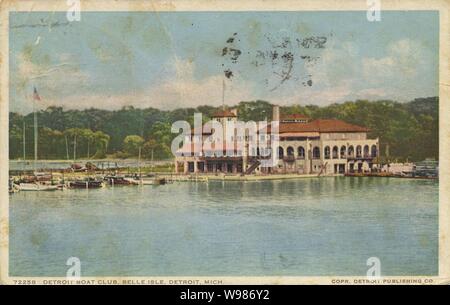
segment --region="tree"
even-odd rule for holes
[[[130,135],[124,138],[123,147],[124,152],[128,154],[130,156],[137,156],[139,152],[139,150],[142,146],[144,142],[143,138],[137,135]]]
[[[273,106],[267,101],[258,100],[256,101],[243,101],[239,103],[237,107],[238,113],[240,120],[247,121],[252,120],[256,122],[266,120],[264,119],[272,120],[272,110]]]
[[[58,154],[62,149],[62,145],[63,133],[57,130],[52,129],[47,127],[43,127],[39,129],[39,138],[38,136],[39,146],[38,157],[41,159],[49,159],[58,158]]]
[[[89,129],[82,129],[81,132],[81,136],[85,139],[87,146],[87,159],[91,158],[90,157],[90,145],[91,143],[94,139],[94,133]]]
[[[106,153],[108,145],[110,138],[110,136],[106,134],[101,131],[96,131],[93,135],[93,141],[96,147],[96,152],[94,156],[94,158],[100,159],[106,157]]]
[[[164,111],[153,108],[140,109],[132,107],[127,107],[114,111],[90,108],[83,110],[65,110],[61,107],[52,107],[39,111],[39,155],[43,158],[69,158],[69,154],[75,159],[79,152],[88,157],[103,158],[109,153],[116,153],[123,148],[125,138],[131,134],[145,139],[146,157],[151,158],[151,149],[155,159],[171,157],[170,150],[171,141],[177,135],[171,132],[171,124],[177,120],[186,120],[192,123],[194,112],[201,112],[205,120],[222,107],[200,106],[196,108],[182,108]],[[302,113],[313,119],[339,119],[349,123],[367,127],[371,130],[367,136],[380,138],[380,152],[385,152],[388,146],[391,158],[403,160],[407,158],[416,161],[429,157],[439,158],[439,97],[429,97],[416,99],[407,103],[401,103],[390,100],[369,101],[365,100],[349,101],[339,104],[324,106],[298,104],[281,107],[280,112],[284,114]],[[34,147],[33,112],[25,115],[11,112],[9,116],[9,158],[22,158],[24,150],[29,158],[33,155]],[[272,118],[272,104],[265,101],[248,101],[237,104],[239,119],[245,121],[251,120],[256,121]],[[137,150],[131,147],[132,155],[137,155]],[[91,156],[94,145],[96,150],[95,155]],[[26,137],[24,142],[24,128]]]
[[[21,156],[21,154],[20,153],[23,147],[23,129],[16,125],[13,125],[9,130],[9,146],[10,148],[9,153],[10,159],[16,158]]]
[[[173,156],[171,152],[170,147],[163,143],[159,143],[153,139],[149,139],[143,146],[143,156],[147,159],[153,159],[151,158],[158,160],[167,159]]]
[[[171,123],[165,122],[157,122],[155,123],[154,123],[151,129],[149,134],[149,138],[154,140],[159,143],[170,145],[171,142],[175,135],[171,131]]]
[[[67,129],[64,133],[66,136],[73,139],[73,160],[75,163],[76,158],[77,146],[77,139],[81,134],[82,136],[82,129],[78,128],[69,128],[71,129]]]

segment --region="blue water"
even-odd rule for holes
[[[366,275],[368,257],[380,258],[382,275],[438,275],[438,181],[385,178],[359,178],[331,177],[278,181],[240,182],[178,183],[163,186],[119,187],[94,190],[72,190],[53,192],[20,192],[10,196],[10,276],[66,276],[66,259],[75,256],[81,260],[83,276],[106,276],[233,275],[240,276],[285,275],[299,276],[314,275]]]

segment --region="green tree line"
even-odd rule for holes
[[[49,107],[38,112],[38,158],[43,159],[69,159],[117,157],[136,157],[140,151],[142,158],[167,159],[172,157],[170,150],[171,143],[176,134],[171,133],[171,123],[178,120],[187,120],[193,127],[193,114],[201,111],[205,122],[220,108],[209,106],[200,106],[196,108],[182,108],[165,111],[153,108],[142,109],[129,106],[115,111],[91,108],[83,110],[65,110],[61,107]],[[369,137],[380,137],[382,155],[388,150],[390,157],[402,160],[421,160],[425,158],[438,158],[439,146],[439,123],[438,119],[439,101],[437,97],[415,99],[407,104],[389,100],[370,101],[364,100],[351,101],[322,107],[314,105],[294,105],[281,108],[281,114],[299,113],[304,114],[313,119],[324,118],[333,118],[370,128]],[[11,159],[23,158],[23,141],[25,133],[25,151],[27,160],[34,157],[34,113],[24,115],[17,113],[9,113],[9,150]],[[236,105],[240,119],[244,121],[252,120],[259,121],[272,118],[272,104],[266,101],[243,101]]]

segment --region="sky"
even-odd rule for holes
[[[83,109],[87,108],[118,109],[127,106],[167,109],[205,105],[217,106],[259,99],[280,105],[325,105],[360,99],[376,100],[390,99],[405,102],[419,97],[438,96],[439,30],[438,11],[382,11],[380,22],[368,22],[365,11],[341,12],[325,12],[81,12],[81,21],[68,22],[65,12],[10,13],[10,111],[28,113],[35,107],[43,109],[49,106],[61,106],[67,109]],[[38,92],[42,100],[34,105],[33,86]]]

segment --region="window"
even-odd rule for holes
[[[324,158],[326,159],[330,159],[330,147],[328,146],[326,146],[324,150]]]
[[[304,159],[305,157],[305,149],[301,146],[299,146],[298,149],[298,158],[300,159]]]
[[[290,156],[294,156],[294,148],[290,146],[287,148],[287,155]]]
[[[340,150],[340,158],[343,159],[346,157],[346,147],[344,146],[342,146]]]
[[[338,150],[339,150],[337,146],[334,146],[332,152],[332,158],[334,159],[338,159]]]
[[[313,159],[319,159],[320,157],[320,148],[316,146],[315,148],[314,146],[313,153]]]
[[[376,145],[372,145],[371,150],[371,156],[373,157],[377,157],[377,147]]]
[[[367,145],[365,145],[363,150],[364,154],[364,158],[366,158],[370,156],[369,153],[369,146]]]
[[[283,158],[284,156],[284,151],[282,147],[278,147],[278,158]]]
[[[362,148],[359,144],[356,148],[356,156],[357,158],[361,158],[362,156]]]
[[[354,156],[354,148],[353,146],[349,146],[348,151],[348,157],[353,158]]]

